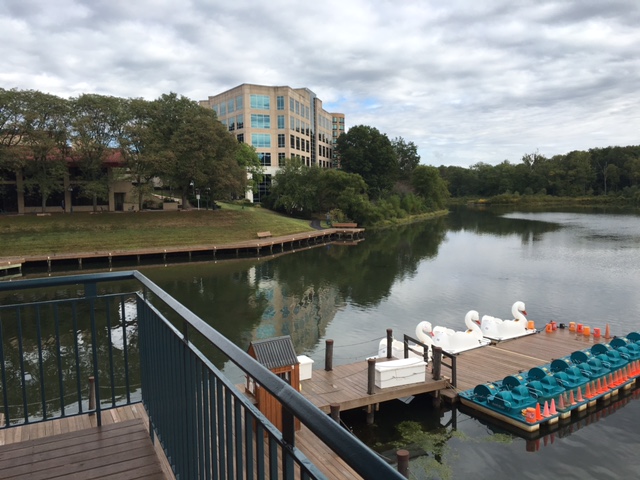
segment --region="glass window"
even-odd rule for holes
[[[277,128],[280,129],[284,129],[285,127],[285,116],[283,115],[278,115],[277,122]]]
[[[300,138],[298,137],[296,137],[296,149],[299,150],[300,150]]]
[[[296,111],[294,109],[294,103],[295,103],[293,98],[290,98],[290,111],[292,112]]]
[[[290,116],[290,129],[293,130],[295,129],[295,118],[292,116]]]
[[[262,134],[254,133],[250,136],[252,136],[252,146],[256,147],[257,148],[269,148],[271,147],[270,136],[269,134]]]
[[[266,129],[270,128],[270,116],[262,114],[251,114],[251,128],[257,128]]]
[[[278,134],[278,148],[285,148],[286,144],[285,143],[285,134]]]
[[[244,114],[240,114],[236,116],[236,120],[237,128],[240,129],[244,128],[243,115]]]
[[[280,167],[284,167],[286,162],[285,161],[285,153],[283,152],[279,152],[278,155],[278,166]]]
[[[237,139],[239,143],[244,143],[244,134],[242,133],[237,135]]]
[[[297,132],[300,132],[300,119],[296,118],[295,121],[296,119],[296,128],[295,128]]]
[[[218,105],[213,105],[213,109],[217,116],[219,115],[219,109]]]
[[[300,105],[299,101],[295,101],[295,113],[298,114],[300,113]]]
[[[239,110],[243,109],[243,98],[242,96],[238,96],[237,98],[236,96],[236,109]]]
[[[258,154],[262,166],[271,166],[271,153],[265,152],[259,152]]]
[[[270,97],[266,95],[251,95],[251,108],[255,109],[270,110]]]
[[[284,110],[285,108],[284,96],[277,96],[277,110]]]
[[[231,131],[235,130],[235,121],[234,117],[232,117],[228,119],[228,127],[229,131]]]
[[[235,99],[230,99],[232,100],[229,100],[227,105],[228,113],[231,113],[235,111]]]
[[[310,117],[310,110],[308,106],[305,106],[305,118],[309,119]]]
[[[226,114],[226,102],[225,104],[224,102],[220,104],[220,116],[225,116]]]
[[[294,135],[290,135],[290,147],[291,149],[295,148],[295,139]]]

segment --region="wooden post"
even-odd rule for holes
[[[441,376],[442,348],[434,345],[432,348],[433,349],[432,360],[432,364],[433,380],[440,380]]]
[[[388,328],[390,329],[387,329],[387,353],[386,358],[391,360],[392,356],[392,350],[393,338],[392,329]]]
[[[331,339],[327,339],[326,341],[325,356],[325,370],[328,371],[332,371],[333,349],[333,345],[334,341]]]
[[[369,425],[373,425],[374,423],[375,417],[374,410],[375,410],[373,405],[368,405],[366,408],[366,424]]]
[[[368,361],[368,384],[367,393],[370,395],[374,393],[375,383],[375,372],[376,358],[370,358],[366,361]]]
[[[89,376],[89,402],[88,409],[91,410],[95,410],[96,406],[95,389],[95,380],[93,376]],[[91,412],[93,413],[89,413],[89,415],[93,415],[95,413]]]
[[[397,458],[397,466],[398,472],[406,478],[409,478],[409,460],[410,454],[408,450],[401,449],[396,452]]]
[[[338,423],[340,423],[340,404],[335,403],[331,403],[330,406],[330,415],[332,419]]]

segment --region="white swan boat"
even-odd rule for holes
[[[513,305],[511,310],[514,319],[510,320],[504,320],[487,315],[483,316],[480,327],[484,337],[494,341],[501,341],[516,338],[536,333],[536,328],[530,328],[526,316],[525,304],[521,301],[516,301]]]
[[[480,319],[477,311],[471,310],[466,314],[465,319],[466,331],[453,331],[450,329],[434,329],[435,333],[433,340],[433,345],[441,347],[446,352],[450,354],[457,354],[469,350],[485,346],[490,344],[490,339],[484,338],[483,333],[478,323]]]

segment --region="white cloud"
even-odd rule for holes
[[[345,112],[348,125],[372,125],[392,138],[400,136],[417,144],[424,164],[469,165],[480,161],[495,164],[506,159],[514,162],[536,149],[549,156],[577,149],[638,144],[637,127],[640,123],[640,29],[640,4],[634,0],[548,0],[533,2],[452,0],[447,2],[367,0],[306,2],[238,0],[234,2],[149,0],[74,1],[6,0],[0,6],[0,87],[39,90],[67,97],[87,92],[150,99],[171,91],[199,100],[243,83],[307,87],[317,93],[328,110]]]

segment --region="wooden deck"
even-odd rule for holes
[[[0,478],[5,479],[16,479],[33,480],[62,478],[69,479],[148,479],[161,480],[174,478],[167,461],[159,447],[152,444],[148,431],[148,420],[143,406],[138,404],[102,412],[102,427],[97,427],[96,416],[85,415],[31,424],[26,426],[0,430]]]
[[[534,367],[549,363],[554,359],[566,356],[577,350],[582,350],[591,346],[595,343],[608,342],[604,337],[598,339],[573,332],[567,328],[548,332],[544,331],[531,335],[464,352],[457,356],[457,389],[451,388],[442,392],[444,398],[456,402],[457,392],[471,389],[480,384],[500,380],[509,375],[525,372]],[[449,375],[449,369],[443,368],[443,375]]]
[[[386,401],[445,389],[448,384],[447,380],[433,380],[430,367],[426,367],[426,381],[407,385],[384,388],[374,387],[374,394],[368,394],[368,364],[366,360],[358,363],[334,367],[332,371],[314,370],[311,379],[302,381],[301,393],[312,403],[325,413],[330,413],[330,405],[334,403],[340,405],[340,411],[373,406]]]
[[[224,244],[213,244],[163,248],[155,248],[119,251],[103,251],[48,255],[29,256],[21,259],[21,265],[26,268],[44,268],[52,272],[56,266],[62,271],[68,271],[70,266],[74,266],[79,270],[98,264],[102,265],[106,263],[111,267],[114,263],[135,265],[145,261],[150,262],[165,263],[169,261],[200,259],[207,258],[213,260],[221,258],[271,255],[275,253],[293,252],[311,246],[318,246],[335,241],[342,243],[358,239],[364,233],[364,228],[327,228],[296,234],[270,237]],[[0,261],[8,260],[0,257]]]

